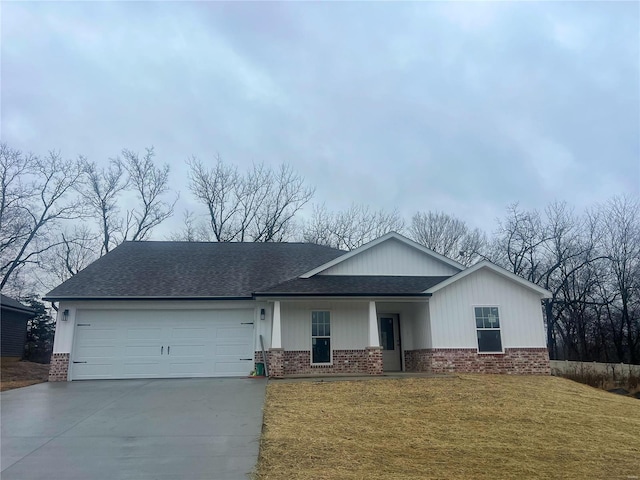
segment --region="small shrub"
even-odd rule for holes
[[[608,365],[606,371],[599,371],[593,366],[587,363],[583,363],[569,366],[564,372],[556,368],[553,373],[554,375],[601,389],[608,390],[615,388],[623,388],[633,393],[634,392],[640,390],[640,366],[632,366],[628,371],[617,364]]]
[[[582,365],[581,366],[572,368],[566,372],[559,375],[565,378],[597,388],[606,389],[612,381],[611,377],[607,373],[597,372],[593,367]]]

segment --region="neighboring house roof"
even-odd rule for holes
[[[460,280],[482,269],[487,269],[517,283],[524,287],[534,291],[539,294],[543,298],[549,298],[552,296],[551,292],[515,274],[486,260],[484,260],[461,272],[452,276],[441,282],[425,290],[424,293],[432,294],[446,287],[451,284]]]
[[[464,270],[464,266],[455,261],[437,253],[395,232],[390,232],[370,242],[339,257],[335,258],[300,275],[301,278],[309,278],[334,266],[350,258],[374,247],[382,243],[391,239],[395,239],[432,257],[459,270]]]
[[[309,278],[297,278],[289,280],[261,291],[255,292],[255,296],[312,296],[316,295],[351,296],[366,296],[379,295],[396,296],[400,295],[407,296],[430,296],[423,291],[449,278],[445,276],[430,276],[426,277],[412,276],[341,276],[320,275]]]
[[[35,311],[31,308],[24,305],[18,301],[12,298],[2,294],[0,294],[0,305],[3,310],[8,310],[23,313],[31,316],[35,316]]]
[[[339,250],[324,246],[301,243],[212,243],[190,242],[125,242],[46,294],[46,300],[117,298],[250,298],[253,293],[295,277],[320,264],[325,263],[345,253]]]

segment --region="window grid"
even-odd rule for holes
[[[330,311],[312,311],[312,351],[311,364],[331,364],[331,344]]]
[[[501,336],[499,308],[496,306],[485,306],[481,307],[474,307],[478,344],[478,351],[481,353],[502,353],[503,351]]]

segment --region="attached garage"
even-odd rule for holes
[[[268,301],[256,299],[252,293],[298,276],[345,253],[329,247],[311,244],[266,242],[236,243],[126,241],[55,288],[43,298],[57,307],[56,329],[49,381],[108,379],[175,378],[248,376],[256,367],[255,358],[263,359],[263,340],[270,348],[272,306]]]
[[[246,376],[253,368],[254,347],[254,309],[204,310],[88,310],[78,309],[75,315],[75,334],[73,354],[71,359],[70,374],[72,380],[196,377]]]

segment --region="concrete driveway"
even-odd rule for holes
[[[72,480],[163,479],[219,479],[224,480],[245,479],[254,468],[258,454],[266,380],[228,379],[129,380],[46,383],[5,392],[0,395],[1,421],[1,478],[5,480],[20,479]]]

